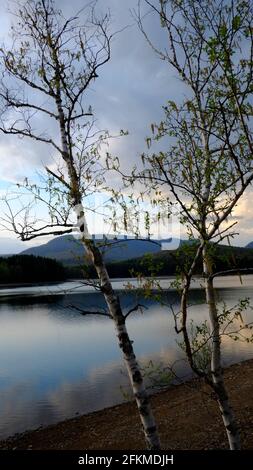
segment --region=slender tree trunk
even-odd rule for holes
[[[205,280],[206,301],[208,305],[212,339],[211,366],[211,372],[213,388],[217,396],[219,408],[221,413],[224,425],[225,426],[230,448],[230,450],[238,450],[241,448],[240,439],[240,435],[232,407],[230,405],[227,391],[225,386],[223,372],[221,365],[221,350],[220,329],[214,289],[213,284],[213,279],[211,278],[212,270],[208,257],[206,245],[203,250],[203,266],[206,279]]]
[[[86,251],[92,261],[97,273],[100,283],[100,289],[103,294],[107,304],[109,312],[114,322],[115,327],[120,347],[122,351],[132,388],[141,419],[148,448],[153,449],[160,449],[160,443],[156,425],[151,408],[149,398],[143,380],[139,365],[136,359],[133,349],[132,342],[129,337],[125,322],[125,318],[122,311],[118,296],[114,292],[100,249],[95,244],[93,240],[86,238],[84,233],[82,241]],[[82,233],[86,224],[84,221],[84,212],[80,203],[78,206],[79,216],[76,217],[82,222],[78,224]]]
[[[110,314],[115,326],[120,348],[121,348],[139,413],[143,428],[148,448],[153,449],[160,449],[160,442],[154,418],[141,372],[133,350],[132,342],[129,337],[125,322],[125,318],[122,311],[118,296],[115,294],[100,250],[89,236],[84,209],[82,203],[82,195],[79,188],[80,183],[72,156],[69,150],[65,124],[64,112],[62,107],[60,87],[56,99],[56,106],[58,111],[62,148],[62,156],[67,166],[71,190],[71,195],[77,218],[77,222],[82,236],[82,243],[96,270],[100,283],[100,289],[104,296]]]

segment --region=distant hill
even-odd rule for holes
[[[107,265],[108,270],[111,277],[127,277],[134,273],[141,273],[147,276],[152,275],[167,276],[176,274],[178,268],[185,266],[190,266],[196,252],[196,246],[189,244],[186,252],[184,248],[185,243],[183,242],[178,250],[172,251],[163,251],[149,255],[149,256],[118,262],[111,263]],[[220,245],[214,245],[212,254],[213,256],[213,268],[215,272],[224,271],[232,269],[236,269],[253,268],[253,248],[248,248]],[[203,270],[201,259],[197,264],[194,274],[202,274]]]
[[[146,276],[166,276],[175,275],[178,269],[180,273],[181,268],[189,267],[196,253],[196,246],[190,243],[185,251],[185,243],[181,243],[180,249],[172,251],[163,251],[147,254],[141,257],[114,262],[108,262],[107,267],[110,277],[115,278],[125,278],[135,276],[139,273]],[[213,268],[215,272],[224,271],[232,269],[253,268],[253,248],[232,247],[221,245],[214,246],[212,250],[213,260]],[[67,274],[69,278],[82,278],[84,272],[78,267],[71,266],[67,268]],[[93,266],[88,266],[85,271],[87,276],[92,278],[96,276]],[[201,275],[204,270],[200,259],[196,266],[194,273]]]
[[[253,241],[249,243],[246,245],[246,248],[251,248],[252,250],[253,246]]]
[[[159,241],[151,240],[126,239],[110,240],[104,240],[101,238],[96,238],[96,242],[103,250],[106,262],[112,264],[111,271],[114,273],[123,270],[124,272],[129,270],[132,266],[139,267],[139,260],[146,254],[154,255],[155,264],[166,259],[166,265],[169,263],[173,272],[175,269],[175,260],[173,255],[173,251],[161,251],[161,245]],[[66,266],[71,267],[86,264],[84,250],[81,242],[76,239],[71,235],[64,235],[66,236],[57,237],[42,245],[29,248],[21,253],[24,255],[29,255],[40,256],[57,260],[61,262]],[[222,246],[218,247],[219,258],[223,256],[230,261],[221,264],[223,269],[225,264],[227,269],[235,267],[233,259],[234,256],[239,263],[238,267],[249,267],[249,261],[252,267],[253,265],[252,253],[253,241],[246,248]],[[187,244],[191,245],[191,243],[182,240],[180,246]],[[122,266],[119,270],[119,265],[114,264],[119,262]],[[163,241],[171,242],[171,238]],[[219,262],[219,269],[221,266]]]
[[[62,262],[63,264],[71,266],[83,263],[84,255],[84,250],[82,244],[71,235],[67,235],[55,238],[44,244],[39,246],[33,247],[23,251],[22,254],[28,255],[41,256],[58,260]],[[96,238],[96,243],[100,245],[104,253],[106,262],[122,261],[140,257],[149,253],[154,254],[160,252],[161,250],[160,242],[145,240],[131,239],[105,240]],[[172,239],[162,240],[170,243]]]
[[[63,236],[54,239],[42,245],[25,250],[23,254],[10,257],[0,257],[0,283],[17,282],[24,282],[58,280],[65,278],[81,278],[85,275],[92,278],[96,277],[94,267],[85,261],[83,250],[81,243],[71,236]],[[162,251],[160,244],[151,242],[153,241],[131,240],[110,240],[110,247],[101,247],[106,250],[107,266],[109,274],[112,278],[136,276],[140,273],[147,276],[160,276],[175,275],[177,271],[190,265],[196,252],[196,246],[194,242],[181,241],[179,248],[175,250]],[[232,247],[221,245],[213,245],[212,252],[214,259],[214,271],[219,271],[242,268],[253,268],[253,248]],[[201,274],[203,268],[200,260],[194,274]],[[97,240],[95,241],[104,245],[107,241]],[[63,261],[64,267],[56,262]]]

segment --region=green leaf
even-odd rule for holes
[[[238,30],[240,27],[241,23],[241,19],[239,15],[238,15],[234,17],[232,21],[232,26],[233,30]]]
[[[222,38],[226,38],[227,34],[227,27],[225,23],[223,23],[223,24],[220,28],[220,34]]]

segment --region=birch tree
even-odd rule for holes
[[[196,373],[201,374],[195,362],[187,326],[188,296],[194,270],[198,261],[202,259],[205,282],[206,301],[209,311],[209,324],[211,335],[211,376],[204,375],[216,396],[231,449],[240,449],[240,437],[237,423],[228,396],[224,381],[221,360],[221,325],[222,317],[219,313],[213,282],[215,276],[211,249],[212,243],[218,243],[232,234],[235,223],[231,216],[238,202],[253,180],[252,100],[253,86],[253,8],[251,2],[227,0],[163,0],[153,1],[145,0],[139,3],[137,18],[140,29],[153,49],[170,67],[184,84],[184,96],[180,96],[177,101],[169,101],[164,108],[164,118],[161,123],[151,125],[152,137],[147,142],[149,147],[155,142],[155,152],[143,153],[144,171],[132,175],[131,180],[137,179],[154,184],[179,205],[179,216],[190,237],[198,240],[194,259],[184,274],[184,280],[181,290],[180,326],[176,326],[178,333],[183,333],[185,348],[191,367]],[[163,49],[155,44],[145,30],[145,22],[142,8],[143,4],[159,18],[167,42]],[[163,150],[156,151],[160,143]]]
[[[4,134],[27,138],[35,142],[44,143],[54,151],[61,169],[55,171],[48,169],[49,174],[64,190],[67,203],[75,212],[83,246],[96,271],[99,281],[99,287],[104,296],[108,310],[108,314],[114,323],[119,345],[123,355],[144,431],[148,447],[152,449],[158,449],[160,444],[154,419],[140,369],[134,353],[132,342],[129,337],[119,298],[113,289],[100,249],[90,237],[86,220],[85,201],[91,181],[94,183],[94,147],[86,145],[87,136],[92,136],[89,132],[93,114],[92,110],[87,104],[87,92],[90,86],[98,76],[99,69],[109,61],[111,53],[111,42],[112,36],[109,31],[109,14],[99,17],[95,14],[94,3],[83,12],[87,14],[84,26],[77,18],[66,19],[52,0],[29,0],[17,7],[15,24],[12,29],[12,48],[2,47],[0,54],[2,79],[0,86],[1,108],[1,120],[0,129]],[[58,218],[42,227],[20,231],[14,222],[14,228],[24,241],[45,233],[59,234],[63,232],[67,222],[65,215],[59,213],[58,205]],[[47,117],[46,131],[38,130],[39,124],[37,117]],[[66,229],[69,233],[71,228]]]

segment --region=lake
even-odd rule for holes
[[[129,396],[128,381],[111,320],[100,316],[83,316],[71,308],[70,304],[87,310],[104,306],[103,298],[91,288],[76,282],[52,286],[14,288],[0,290],[0,438],[72,417],[76,415],[93,411],[122,402]],[[176,374],[183,380],[190,376],[190,372],[177,341],[179,339],[174,330],[174,321],[170,309],[149,300],[141,300],[149,308],[142,312],[135,312],[128,320],[129,333],[134,342],[135,351],[141,364],[146,365],[150,362],[167,366],[175,363]],[[253,276],[244,276],[242,286],[238,277],[229,277],[216,279],[217,294],[220,302],[226,302],[227,307],[232,307],[241,298],[249,297],[253,301]],[[244,342],[236,342],[224,336],[223,347],[223,361],[226,365],[253,357],[253,344]],[[203,293],[199,289],[201,280],[196,280],[191,295],[191,306],[188,315],[197,322],[202,322],[207,316],[207,310],[203,302]],[[120,293],[125,311],[137,304],[133,293]],[[164,295],[168,303],[173,303],[175,311],[178,306],[178,297],[170,288]],[[253,321],[253,312],[249,308],[243,317],[248,321]],[[113,286],[120,291],[124,284],[125,280],[116,280]],[[170,281],[163,279],[163,287],[168,286]]]

